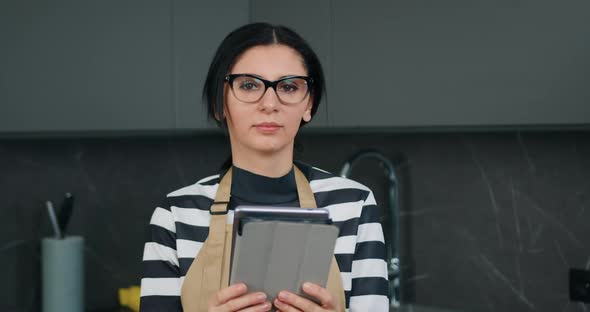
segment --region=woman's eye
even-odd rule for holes
[[[240,84],[239,88],[246,91],[255,90],[259,89],[258,88],[258,84],[252,81],[247,81],[240,83]]]
[[[286,84],[282,86],[281,85],[280,90],[286,93],[290,93],[295,92],[299,89],[298,88],[296,85],[292,84]]]

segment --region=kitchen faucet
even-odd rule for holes
[[[388,205],[387,210],[389,218],[390,228],[383,229],[387,232],[386,239],[388,236],[391,242],[386,242],[388,275],[389,283],[390,305],[397,308],[400,304],[400,272],[399,249],[399,218],[398,193],[397,189],[398,185],[394,167],[391,161],[378,151],[374,150],[364,150],[355,154],[345,162],[340,172],[340,177],[348,178],[350,175],[354,166],[362,159],[370,158],[379,161],[385,170],[385,173],[389,181],[388,190]]]

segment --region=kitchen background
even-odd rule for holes
[[[286,4],[273,1],[51,1],[0,1],[0,174],[0,223],[1,311],[41,311],[40,238],[51,234],[44,201],[60,202],[66,191],[77,197],[69,232],[86,237],[85,301],[88,311],[117,311],[117,289],[139,284],[145,227],[154,208],[167,193],[215,172],[229,152],[226,137],[207,122],[200,99],[201,86],[214,49],[229,31],[252,20],[290,25],[308,39],[322,60],[328,84],[327,99],[313,122],[299,135],[296,158],[337,174],[347,159],[361,150],[377,149],[394,163],[399,182],[400,236],[402,306],[428,307],[440,311],[586,311],[590,306],[569,300],[568,269],[590,269],[590,152],[590,2],[560,1],[301,1]],[[366,160],[353,169],[352,178],[372,188],[386,216],[387,180],[378,162]]]

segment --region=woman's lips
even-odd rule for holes
[[[279,124],[270,122],[268,123],[264,123],[256,124],[255,127],[258,131],[265,133],[273,133],[279,130],[281,127]]]

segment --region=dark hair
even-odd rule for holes
[[[324,92],[325,86],[323,71],[317,56],[306,41],[294,31],[284,26],[265,23],[251,23],[238,28],[227,35],[218,48],[210,65],[203,91],[203,97],[207,106],[208,118],[215,120],[220,127],[226,127],[225,119],[222,119],[224,106],[224,78],[235,64],[237,59],[248,49],[257,46],[279,44],[287,46],[298,52],[301,56],[309,77],[313,79],[310,91],[313,101],[311,115],[315,115]],[[300,127],[307,123],[302,121]],[[219,116],[220,120],[215,117]]]

